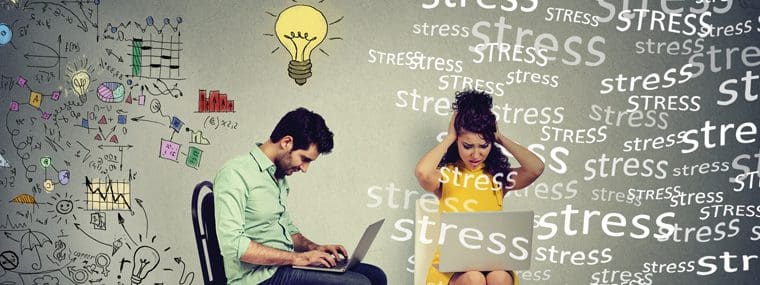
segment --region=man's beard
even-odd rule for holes
[[[289,153],[284,155],[280,158],[275,161],[276,170],[275,173],[275,177],[279,179],[284,177],[295,172],[292,168],[287,168],[287,163],[285,163],[285,159],[286,160]],[[293,170],[294,171],[289,171],[289,170]]]
[[[278,166],[276,169],[274,176],[279,179],[283,178],[284,177],[288,174],[287,171],[288,170],[282,170],[284,169]]]

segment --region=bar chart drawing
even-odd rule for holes
[[[223,112],[235,112],[234,105],[234,100],[230,100],[227,98],[227,94],[220,93],[219,90],[212,90],[207,94],[206,90],[199,90],[198,113]]]
[[[131,77],[140,78],[172,80],[183,80],[180,74],[180,55],[182,43],[178,35],[176,38],[172,35],[166,40],[165,36],[161,34],[160,39],[154,40],[151,33],[147,39],[141,38],[133,38],[130,45],[132,51],[127,55],[131,56]]]

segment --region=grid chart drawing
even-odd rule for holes
[[[131,196],[130,181],[121,181],[93,179],[86,178],[86,201],[87,205],[86,210],[91,211],[131,211]]]
[[[133,38],[130,46],[132,51],[129,55],[132,57],[131,65],[132,77],[169,80],[183,80],[180,75],[180,55],[182,42],[177,38],[171,35],[167,41],[162,33],[160,39],[154,40],[151,33],[147,39],[141,38]]]

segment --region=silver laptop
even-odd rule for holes
[[[532,257],[532,240],[534,211],[522,211],[518,212],[473,212],[441,213],[441,237],[444,241],[441,245],[439,271],[444,272],[509,270],[520,270],[529,269]]]
[[[364,258],[368,251],[370,246],[377,235],[385,219],[382,219],[368,226],[363,235],[349,259],[343,259],[338,261],[336,267],[324,267],[324,265],[299,266],[293,265],[292,268],[333,272],[344,272],[350,269],[357,264]]]

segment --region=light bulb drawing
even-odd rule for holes
[[[90,77],[87,72],[82,70],[83,71],[78,71],[72,75],[71,83],[75,93],[80,96],[84,96],[87,92],[87,88],[89,88],[90,82]]]
[[[73,90],[75,94],[77,94],[81,102],[86,102],[88,90],[92,82],[97,81],[90,75],[95,72],[93,66],[89,64],[86,58],[79,62],[67,66],[67,77],[70,78],[70,83]]]
[[[131,279],[132,285],[136,285],[140,284],[147,275],[156,268],[160,260],[159,254],[156,250],[151,247],[147,246],[141,246],[135,251],[132,262],[133,266],[132,274]]]
[[[322,12],[310,6],[298,4],[287,8],[278,15],[275,25],[275,34],[278,39],[291,55],[291,60],[288,66],[288,75],[299,85],[303,85],[312,74],[311,70],[312,64],[310,59],[312,52],[319,44],[323,42],[327,34],[327,21]]]

